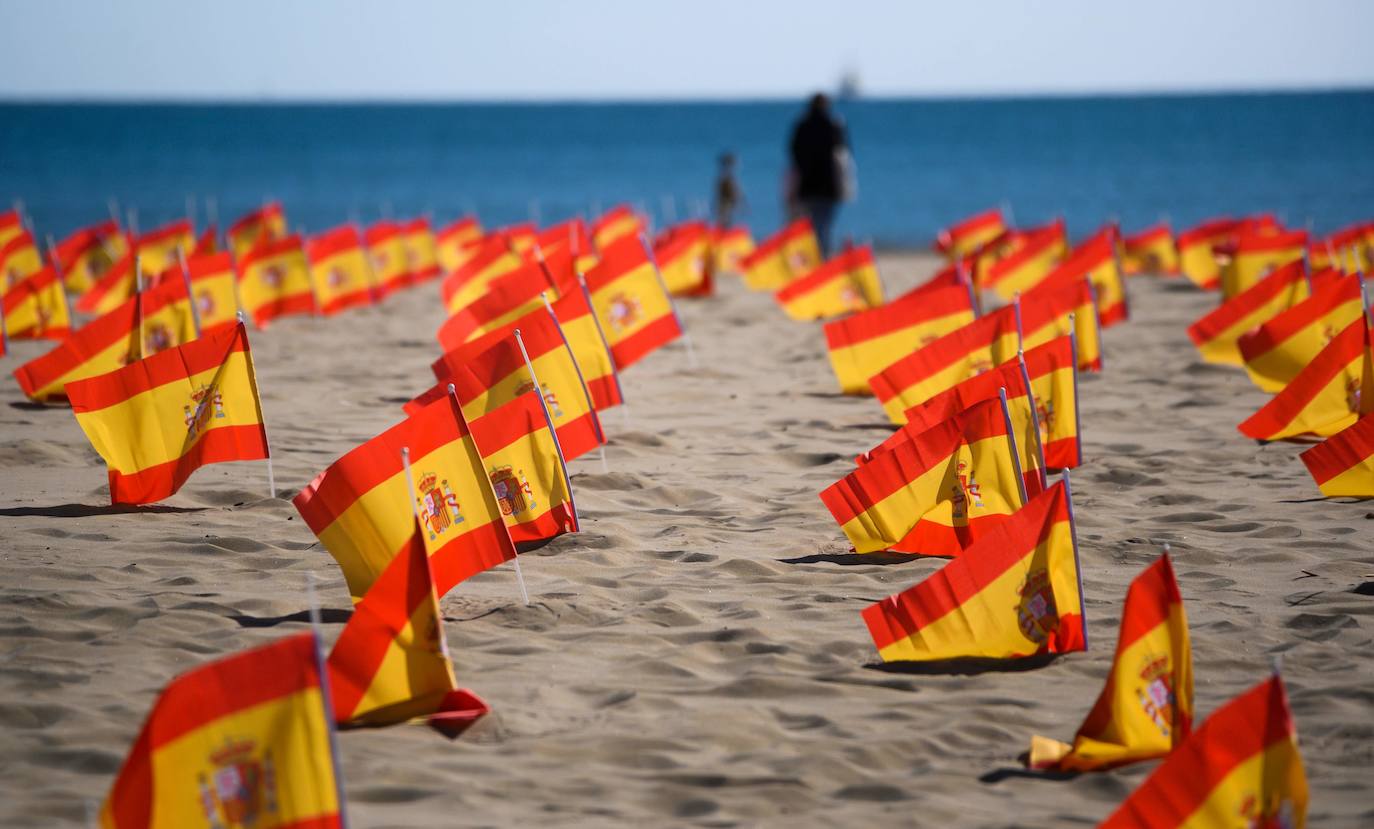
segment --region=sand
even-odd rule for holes
[[[607,414],[609,474],[593,454],[571,467],[585,530],[521,557],[533,603],[523,607],[509,565],[461,584],[442,603],[459,681],[489,699],[495,712],[455,742],[414,724],[340,736],[353,826],[605,825],[1091,825],[1108,814],[1153,768],[1152,762],[1063,781],[1010,773],[1033,733],[1068,739],[1099,692],[1115,642],[1125,586],[1169,541],[1191,624],[1200,715],[1261,680],[1281,654],[1312,789],[1311,826],[1356,826],[1374,823],[1374,502],[1321,501],[1292,445],[1256,446],[1233,427],[1266,400],[1237,370],[1200,364],[1183,329],[1216,301],[1181,282],[1139,278],[1130,283],[1135,320],[1105,333],[1105,372],[1081,383],[1086,466],[1074,475],[1091,648],[1032,671],[947,674],[882,670],[858,612],[870,602],[913,584],[940,566],[938,559],[882,565],[854,556],[816,494],[889,431],[877,402],[837,395],[818,325],[789,322],[769,298],[727,282],[718,299],[680,303],[702,367],[689,371],[681,344],[657,352],[623,376],[629,407]],[[334,458],[401,418],[400,403],[427,386],[441,311],[432,285],[330,320],[290,319],[252,337],[276,463],[277,498],[269,498],[262,463],[209,466],[164,505],[138,510],[110,509],[103,467],[66,408],[31,408],[8,375],[0,387],[0,826],[78,825],[101,801],[160,687],[175,675],[215,657],[305,629],[307,574],[319,573],[328,639],[336,638],[350,607],[340,574],[288,500]],[[890,289],[905,289],[937,267],[924,255],[883,255],[880,267]],[[0,363],[6,374],[44,346],[21,342]]]

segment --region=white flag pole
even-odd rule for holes
[[[1089,642],[1088,627],[1086,615],[1086,600],[1083,592],[1082,581],[1082,569],[1076,530],[1076,521],[1074,515],[1072,493],[1069,470],[1063,469],[1061,475],[1061,479],[1064,484],[1066,501],[1070,526],[1070,532],[1074,555],[1076,576],[1080,603],[1080,612],[1084,641],[1084,650],[1088,650]]]
[[[190,306],[195,334],[198,339],[201,335],[201,324],[196,300],[194,294],[187,260],[184,250],[179,247],[177,251],[177,257],[182,274],[187,294],[188,302]]]
[[[682,321],[672,297],[663,278],[651,246],[650,246],[644,233],[640,233],[639,238],[642,247],[647,256],[677,324],[681,332],[686,349],[688,367],[695,369],[698,365],[690,335]]]
[[[1047,472],[1042,436],[1039,419],[1037,402],[1031,383],[1026,362],[1024,356],[1024,351],[1018,349],[1018,359],[1029,402],[1031,417],[1031,423],[1039,459],[1039,474],[1042,491],[1048,487]]]
[[[519,348],[530,376],[535,391],[538,396],[542,410],[559,458],[560,465],[568,492],[569,504],[573,514],[573,520],[574,526],[580,526],[572,486],[567,469],[566,462],[552,417],[545,398],[544,388],[538,379],[524,343],[521,332],[518,328],[513,331],[514,338]]]
[[[133,262],[136,296],[136,313],[138,324],[137,328],[138,346],[138,360],[146,359],[145,347],[143,282],[140,256],[135,255]]]
[[[1006,389],[1003,387],[999,389],[999,398],[1007,432],[1011,453],[1011,459],[1018,485],[1018,490],[1021,500],[1020,506],[1024,507],[1028,500],[1023,471],[1021,467],[1016,439],[1007,401]]]
[[[262,424],[265,442],[267,446],[266,464],[269,488],[269,498],[275,498],[275,482],[273,465],[271,455],[270,442],[267,438],[266,419],[264,415],[260,417]],[[241,310],[236,312],[237,321],[244,326],[244,332],[245,342],[247,339],[247,327],[245,313]],[[256,386],[256,372],[250,352],[248,351],[250,369]]]
[[[326,656],[321,635],[321,616],[316,593],[316,574],[312,571],[307,574],[307,589],[309,605],[309,617],[312,631],[313,647],[323,709],[328,735],[336,793],[340,826],[344,829],[348,827],[342,767],[337,737],[336,720],[330,687]]]

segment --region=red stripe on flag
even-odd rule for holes
[[[666,344],[680,337],[682,333],[675,316],[670,312],[642,328],[632,336],[612,346],[611,353],[617,369],[624,369]]]
[[[1374,457],[1374,413],[1363,417],[1349,427],[1301,453],[1300,457],[1319,486],[1354,467]]]
[[[159,501],[175,493],[196,469],[209,464],[232,461],[262,460],[268,458],[268,448],[264,425],[260,424],[231,426],[208,429],[200,439],[176,459],[128,474],[123,474],[113,469],[109,470],[109,484],[113,503],[144,504]]]

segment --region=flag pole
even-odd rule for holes
[[[544,395],[544,387],[540,384],[524,343],[520,328],[515,328],[513,334],[531,378],[534,389],[538,396],[545,419],[559,457],[559,461],[568,491],[569,504],[572,510],[574,527],[580,527],[571,481],[567,469],[566,462],[552,417]]]
[[[184,250],[177,248],[177,255],[184,282],[191,311],[195,334],[198,339],[202,332],[197,304],[194,294],[187,260]]]
[[[329,681],[327,663],[321,636],[321,617],[316,590],[317,575],[311,570],[307,575],[307,589],[314,654],[332,762],[340,826],[344,829],[348,827],[343,775],[337,736],[336,721]]]
[[[1042,490],[1048,488],[1048,484],[1045,457],[1036,399],[1032,388],[1027,366],[1024,357],[1024,351],[1018,349],[1018,356],[1022,377],[1026,388],[1030,406],[1032,427],[1040,460],[1040,478]]]
[[[316,283],[312,263],[307,253],[305,229],[303,225],[298,225],[297,232],[302,255],[306,263],[307,272],[306,276],[311,290],[314,316],[322,316],[322,308]]]
[[[138,352],[140,361],[146,358],[145,348],[143,283],[141,265],[141,256],[135,255],[133,262],[136,296],[136,314],[138,322]]]
[[[115,224],[117,229],[121,222],[121,217],[117,199],[112,195],[107,197],[106,204],[111,219]]]
[[[1082,585],[1082,570],[1077,537],[1069,470],[1064,468],[1061,473],[1061,479],[1064,485],[1069,519],[1071,540],[1074,554],[1075,568],[1080,604],[1080,611],[1084,640],[1084,651],[1088,650],[1089,644],[1088,628],[1086,614],[1086,602]]]
[[[1081,465],[1083,461],[1081,426],[1081,417],[1079,411],[1079,398],[1078,387],[1079,365],[1078,346],[1074,324],[1075,314],[1069,313],[1070,327],[1070,341],[1072,356],[1075,426],[1075,438],[1077,454],[1077,464]]]
[[[271,455],[270,442],[267,438],[266,419],[259,410],[259,419],[262,425],[267,452],[266,463],[269,487],[269,498],[275,498],[275,483],[274,472]],[[237,310],[236,315],[238,323],[244,327],[244,333],[245,343],[247,340],[247,333],[246,314],[241,310]],[[249,366],[256,386],[256,371],[251,358],[251,349],[248,353]],[[258,397],[260,406],[260,394]]]
[[[547,311],[553,320],[559,332],[564,344],[571,358],[588,406],[599,442],[598,448],[604,474],[610,470],[606,459],[605,446],[606,440],[602,425],[579,365],[567,340],[557,316],[547,296],[547,292],[541,292],[540,296]],[[535,249],[538,256],[538,247],[536,243]],[[542,265],[542,256],[539,257]]]
[[[53,236],[49,233],[45,239],[48,254],[59,283],[59,292],[61,296],[68,322],[68,326],[73,330],[77,328],[72,312],[70,302],[66,290],[65,278],[62,272],[62,264],[58,256]]]
[[[672,297],[663,278],[653,251],[647,240],[645,234],[641,231],[639,238],[642,247],[647,256],[677,324],[681,332],[686,349],[688,368],[696,368],[698,365],[690,335],[682,321]]]
[[[1021,298],[1020,290],[1014,293],[1013,303],[1016,328],[1018,339],[1018,352],[1024,348],[1024,340],[1022,319]]]
[[[968,291],[971,309],[975,318],[980,317],[981,305],[979,294],[974,284],[974,277],[965,266],[963,257],[955,261],[956,274],[963,283]]]
[[[1011,460],[1015,473],[1021,502],[1020,506],[1024,507],[1029,500],[1025,486],[1024,474],[1020,464],[1018,449],[1008,405],[1005,387],[1000,387],[999,392],[999,398],[1006,428],[1011,452]]]

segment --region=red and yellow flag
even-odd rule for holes
[[[1299,455],[1321,492],[1326,497],[1345,497],[1374,498],[1374,415],[1365,415],[1350,426]]]
[[[453,222],[436,232],[435,237],[436,257],[442,273],[451,273],[463,265],[475,250],[472,244],[478,241],[483,235],[482,227],[475,217],[463,217]]]
[[[263,241],[239,261],[239,299],[245,311],[258,327],[265,327],[271,320],[288,315],[314,313],[317,309],[309,266],[299,235],[293,235],[277,240]]]
[[[1245,290],[1226,301],[1188,327],[1188,333],[1204,360],[1211,363],[1244,365],[1239,346],[1239,338],[1309,297],[1309,281],[1304,263],[1297,261],[1280,267]]]
[[[972,216],[940,231],[935,242],[935,249],[950,259],[959,259],[974,251],[984,244],[994,239],[1008,229],[1000,210],[995,208]]]
[[[811,320],[835,317],[879,307],[883,304],[883,290],[871,249],[864,246],[845,250],[805,275],[789,283],[775,294],[775,298],[790,318],[798,320]]]
[[[1221,268],[1213,249],[1232,236],[1240,224],[1237,220],[1229,218],[1219,218],[1206,221],[1179,234],[1176,240],[1180,271],[1197,286],[1205,290],[1214,290],[1220,287]]]
[[[572,255],[567,249],[553,252],[543,263],[533,261],[520,265],[510,272],[491,280],[482,294],[464,306],[453,310],[437,332],[437,339],[446,351],[453,351],[465,344],[505,326],[514,320],[544,307],[543,295],[547,293],[551,301],[557,294],[551,274],[563,274],[565,279],[572,278]]]
[[[79,312],[99,315],[107,313],[121,305],[138,292],[139,283],[134,274],[134,258],[132,253],[126,253],[122,258],[115,260],[103,274],[89,286],[87,290],[76,299],[75,307]],[[143,287],[146,288],[157,283],[161,273],[150,276],[145,268],[144,273]]]
[[[1311,296],[1276,315],[1255,329],[1242,334],[1237,340],[1240,356],[1250,380],[1266,392],[1277,393],[1294,380],[1298,375],[1338,333],[1363,315],[1361,280],[1357,274],[1343,277],[1313,279]]]
[[[999,400],[991,399],[980,402],[932,428],[890,448],[822,492],[819,496],[859,554],[886,550],[925,555],[955,556],[1025,504],[1025,494],[1017,463],[1013,427]]]
[[[1009,301],[1018,293],[1028,293],[1047,279],[1066,255],[1068,249],[1063,222],[1058,222],[1026,236],[1018,241],[1010,252],[983,265],[975,268],[980,286],[992,288],[1003,299]]]
[[[594,244],[585,222],[580,218],[576,218],[548,227],[539,232],[536,243],[545,256],[554,251],[562,249],[574,257],[589,254],[594,250]]]
[[[1145,781],[1100,825],[1100,829],[1173,829],[1177,827],[1305,827],[1308,798],[1307,782],[1297,743],[1297,734],[1281,678],[1277,674],[1218,709],[1162,762]]]
[[[19,210],[13,209],[0,214],[0,248],[4,247],[8,242],[24,231],[23,218]]]
[[[192,250],[188,256],[206,256],[224,252],[218,242],[218,232],[215,225],[210,225],[201,233]]]
[[[23,279],[3,292],[2,309],[4,330],[9,339],[65,339],[72,331],[72,321],[63,282],[50,265]]]
[[[1192,662],[1187,617],[1168,554],[1164,554],[1132,581],[1126,595],[1115,656],[1104,687],[1071,744],[1036,736],[1032,740],[1028,763],[1031,768],[1077,771],[1104,769],[1165,756],[1186,739],[1191,731],[1193,708]]]
[[[107,465],[112,504],[144,504],[162,500],[174,494],[196,469],[212,463],[266,459],[269,455],[259,396],[245,329],[241,324],[230,330],[213,334],[102,375],[67,383],[66,392],[79,425]]]
[[[0,249],[0,294],[43,269],[43,259],[30,233],[22,227],[19,232],[7,241]]]
[[[146,829],[187,826],[333,829],[343,826],[341,792],[333,759],[330,715],[324,693],[315,636],[305,632],[210,663],[175,678],[160,694],[123,764],[99,815],[104,829]]]
[[[1053,469],[1065,469],[1080,466],[1083,460],[1081,434],[1078,411],[1078,366],[1083,360],[1077,354],[1075,337],[1069,334],[1025,351],[1024,358],[1037,410],[1037,418],[1046,466]]]
[[[1236,234],[1235,239],[1216,248],[1220,255],[1222,296],[1227,298],[1234,297],[1246,290],[1275,269],[1288,263],[1302,261],[1307,248],[1308,234],[1302,230],[1275,233],[1258,230],[1250,230]]]
[[[596,411],[602,411],[624,402],[613,358],[596,316],[593,312],[585,288],[579,284],[552,303],[552,308],[575,359]]]
[[[748,228],[741,226],[727,228],[715,228],[712,233],[713,272],[718,273],[730,273],[742,275],[743,271],[742,260],[755,250],[755,245]]]
[[[961,658],[1012,658],[1086,650],[1086,633],[1070,495],[1066,484],[1060,481],[1005,520],[948,564],[915,586],[864,609],[863,619],[883,661],[928,661]]]
[[[401,225],[391,221],[380,221],[365,229],[364,238],[371,264],[374,291],[379,300],[412,283],[405,235]]]
[[[899,425],[904,422],[904,412],[963,381],[1014,358],[1020,349],[1016,313],[1014,306],[1006,306],[949,333],[909,354],[898,359],[868,379],[869,385],[892,421]]]
[[[90,289],[114,264],[129,252],[128,240],[115,221],[112,220],[77,230],[57,244],[55,251],[57,262],[67,289],[79,295]]]
[[[320,314],[331,315],[351,307],[365,306],[373,302],[374,289],[368,252],[356,228],[351,225],[345,225],[310,238],[305,247],[314,294]]]
[[[468,260],[458,268],[444,277],[441,283],[441,292],[447,312],[453,314],[485,294],[490,283],[498,277],[512,272],[524,263],[524,259],[509,248],[504,240],[498,237],[488,237],[474,244]]]
[[[242,216],[227,228],[226,233],[230,249],[236,258],[241,260],[255,247],[261,242],[268,242],[281,239],[288,235],[288,226],[282,205],[276,201],[265,205]]]
[[[162,273],[177,263],[180,255],[191,255],[196,242],[192,224],[187,220],[180,220],[163,226],[138,237],[133,244],[135,254],[138,258],[145,280]]]
[[[1371,349],[1371,333],[1368,317],[1361,315],[1333,338],[1294,379],[1263,407],[1237,427],[1241,433],[1257,440],[1271,441],[1301,436],[1329,437],[1349,427],[1362,416],[1374,411],[1374,353]]]
[[[226,251],[218,253],[191,256],[186,263],[201,335],[210,334],[227,329],[237,324],[237,276],[231,252]]]
[[[709,263],[709,227],[703,222],[687,222],[669,229],[654,245],[654,257],[668,291],[675,296],[704,295],[711,292]]]
[[[1170,227],[1167,223],[1160,223],[1123,239],[1122,270],[1126,275],[1149,274],[1174,275],[1180,272],[1179,254]]]
[[[419,217],[399,225],[402,235],[409,281],[414,285],[429,280],[440,275],[442,271],[438,258],[437,241],[427,218]]]
[[[1347,272],[1368,272],[1374,268],[1374,222],[1363,222],[1340,229],[1314,245],[1312,251],[1313,267],[1328,266],[1338,268]]]
[[[745,285],[754,290],[775,291],[792,281],[812,271],[821,264],[819,245],[809,219],[801,218],[792,222],[773,236],[764,241],[740,261]]]
[[[638,238],[627,237],[601,251],[601,261],[584,277],[592,304],[618,370],[623,370],[664,345],[679,338],[683,332],[671,300]]]
[[[1057,286],[1087,275],[1092,284],[1098,311],[1098,323],[1103,329],[1128,319],[1129,314],[1125,284],[1116,259],[1116,229],[1109,225],[1071,250],[1066,257],[1042,282],[1048,286]]]
[[[414,533],[414,513],[418,507],[438,593],[442,595],[464,579],[514,558],[515,550],[484,469],[484,465],[460,408],[451,396],[446,396],[341,457],[292,499],[299,513],[341,567],[353,599],[359,602],[393,558],[408,546]],[[408,447],[416,492],[412,501],[402,459],[402,449]]]
[[[903,355],[909,354],[974,321],[973,296],[968,286],[950,286],[910,292],[876,308],[825,324],[824,331],[830,361],[843,394],[867,395],[872,393],[868,383],[869,378]]]
[[[550,430],[551,425],[537,395],[530,391],[472,421],[472,434],[485,463],[488,475],[512,539],[516,543],[545,540],[579,529],[571,485],[559,446],[560,442]]]
[[[1102,369],[1101,337],[1091,283],[1085,276],[1061,285],[1046,285],[1020,298],[1023,336],[1022,347],[1029,350],[1071,333],[1074,337],[1079,370],[1094,372]]]
[[[591,230],[592,239],[598,251],[602,251],[626,237],[636,237],[645,232],[646,228],[643,220],[627,205],[618,205],[609,210],[593,222]]]

